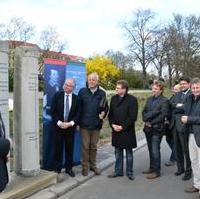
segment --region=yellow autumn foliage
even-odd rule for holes
[[[111,59],[105,56],[102,56],[98,55],[94,57],[87,60],[86,62],[86,66],[87,74],[89,74],[93,72],[97,72],[100,78],[100,85],[107,89],[111,89],[115,87],[115,84],[118,79],[119,79],[120,75],[120,70],[113,64]]]

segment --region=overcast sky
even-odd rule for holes
[[[160,20],[167,21],[172,17],[172,13],[179,13],[184,15],[193,14],[200,14],[200,5],[199,0],[0,0],[0,23],[6,23],[13,17],[23,17],[25,21],[34,25],[38,32],[49,26],[54,26],[57,28],[57,32],[61,35],[62,39],[68,41],[68,46],[64,53],[82,56],[86,58],[95,54],[104,54],[108,49],[112,49],[115,51],[125,51],[126,43],[120,24],[131,17],[133,12],[138,8],[151,9],[156,12]]]

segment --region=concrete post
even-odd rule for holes
[[[9,120],[8,103],[9,95],[8,70],[8,43],[4,41],[0,41],[0,109],[5,126],[6,130],[6,137],[9,137]]]
[[[18,47],[15,51],[14,91],[14,118],[15,150],[15,171],[17,175],[21,174],[25,176],[34,176],[38,174],[40,170],[39,157],[39,112],[38,89],[38,61],[39,53],[37,48],[33,47]]]

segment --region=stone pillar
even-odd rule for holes
[[[31,47],[18,47],[15,51],[15,57],[14,86],[14,123],[15,145],[15,171],[17,175],[21,174],[25,176],[34,176],[38,174],[40,170],[39,157],[39,114],[38,81],[38,61],[39,53],[37,48]]]
[[[8,43],[4,41],[0,41],[0,109],[5,126],[6,130],[6,137],[9,137],[9,120],[8,103],[9,96],[8,77]]]

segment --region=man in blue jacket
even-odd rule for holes
[[[79,103],[80,109],[80,118],[79,123],[81,132],[82,146],[82,173],[83,177],[88,175],[88,171],[89,169],[93,171],[96,175],[100,175],[100,171],[97,167],[96,162],[97,149],[97,145],[99,138],[99,134],[100,130],[102,127],[102,121],[104,117],[105,117],[108,110],[108,108],[106,98],[106,93],[101,89],[100,89],[98,85],[99,77],[97,73],[92,73],[88,75],[87,82],[87,87],[80,90],[78,96],[80,104]]]

